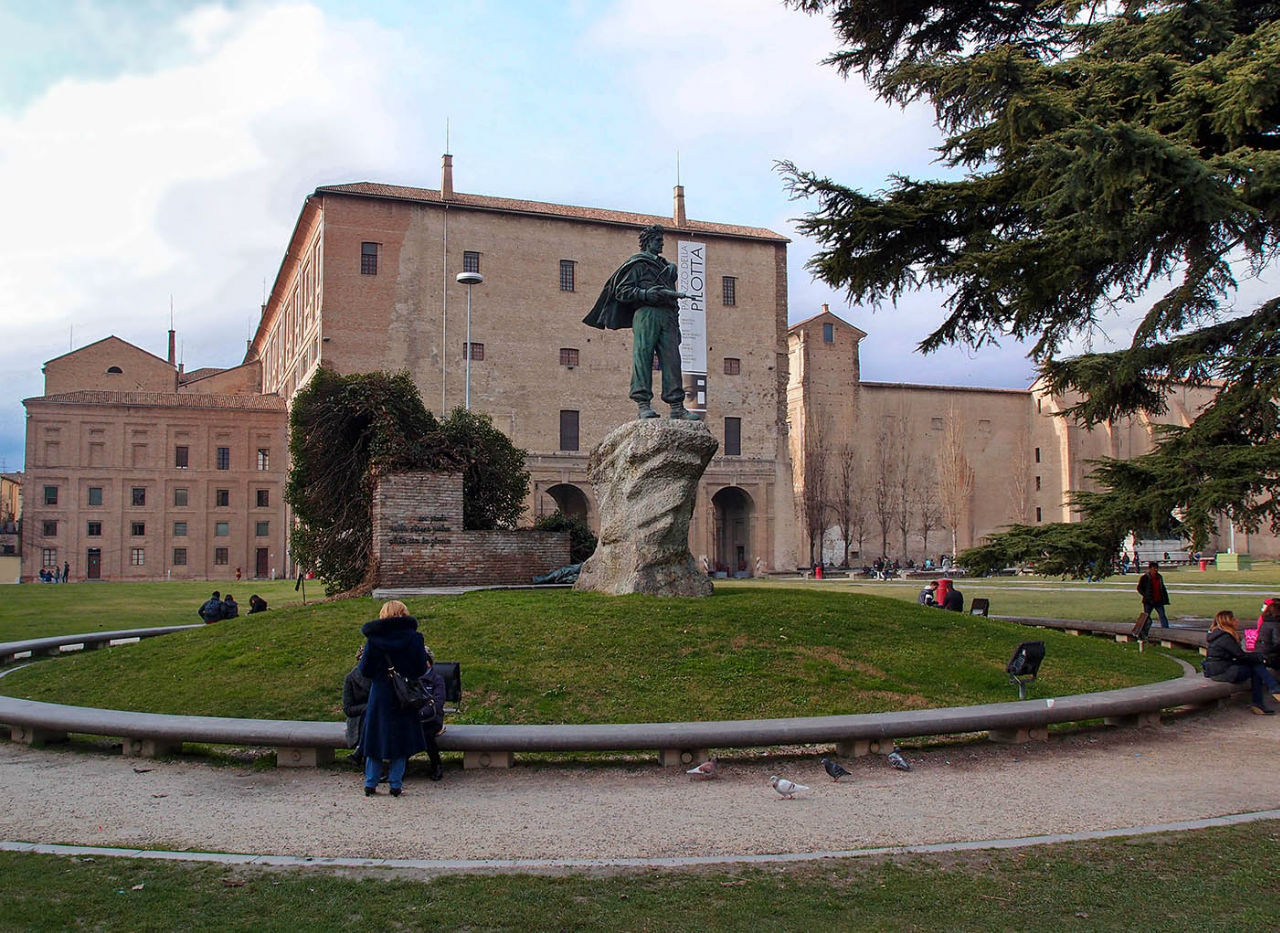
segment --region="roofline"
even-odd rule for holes
[[[153,358],[176,371],[177,367],[168,360],[113,334],[112,334],[78,348],[71,350],[45,361],[44,366],[93,347],[110,340],[117,340],[129,347]]]
[[[282,301],[282,277],[291,258],[299,255],[301,232],[310,223],[304,224],[304,219],[321,212],[321,207],[315,200],[315,195],[308,195],[304,200],[290,237],[289,244],[281,260],[273,285],[259,319],[259,323],[241,365],[261,358],[266,336],[279,311]]]
[[[890,382],[864,381],[860,380],[858,384],[861,387],[909,389],[916,390],[941,391],[966,391],[1011,394],[1031,396],[1032,392],[1030,387],[1022,389],[972,386],[925,384]]]
[[[828,316],[833,318],[844,326],[859,333],[864,338],[869,335],[864,331],[829,310],[824,310],[810,317],[789,325],[787,329],[789,333],[793,330],[813,322],[822,317]]]
[[[146,408],[200,408],[213,410],[261,412],[288,412],[283,398],[276,393],[247,395],[234,395],[222,393],[116,392],[109,390],[77,390],[73,392],[31,397],[21,400],[24,407],[35,405],[67,406],[72,405],[103,407]],[[236,399],[238,404],[230,405],[211,405],[206,402],[214,399]],[[244,404],[244,400],[279,401],[279,405],[256,405]],[[86,393],[101,396],[133,396],[133,398],[82,398]]]

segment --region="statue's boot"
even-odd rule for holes
[[[696,421],[701,420],[699,415],[686,409],[682,404],[678,406],[672,406],[670,416],[670,420]]]
[[[659,417],[658,413],[647,403],[639,403],[638,414],[638,419],[650,419]]]

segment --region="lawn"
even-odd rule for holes
[[[615,597],[565,590],[476,592],[460,596],[414,598],[408,601],[437,657],[462,662],[465,692],[460,722],[491,723],[678,721],[843,714],[1003,701],[1016,697],[1002,669],[1019,641],[1045,639],[1049,654],[1032,695],[1067,695],[1166,679],[1180,670],[1164,653],[1053,632],[1030,632],[1012,623],[927,609],[893,599],[825,589],[725,586],[707,600]],[[304,607],[295,606],[92,653],[68,655],[14,671],[0,682],[0,692],[33,699],[155,712],[319,720],[339,719],[341,683],[362,640],[358,627],[378,611],[371,599],[348,599]],[[45,596],[41,587],[23,588],[20,592]]]
[[[358,878],[331,870],[278,870],[123,859],[0,854],[0,884],[5,889],[4,926],[9,929],[184,930],[512,929],[531,930],[974,930],[1013,929],[1274,930],[1280,926],[1275,868],[1280,862],[1280,822],[1263,822],[1237,827],[946,856],[851,859],[745,869],[653,870],[610,873],[447,875],[422,880],[375,871]]]

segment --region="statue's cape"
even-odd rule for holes
[[[637,264],[663,264],[662,258],[642,252],[632,256],[621,265],[606,282],[593,308],[583,320],[585,324],[602,329],[628,329],[632,327],[632,322],[636,305],[620,303],[616,296],[617,286]]]

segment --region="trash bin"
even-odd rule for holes
[[[1199,559],[1199,570],[1202,572],[1206,571],[1209,561],[1206,559]]]
[[[814,575],[815,579],[819,580],[823,579],[823,567],[821,563],[814,566]]]

